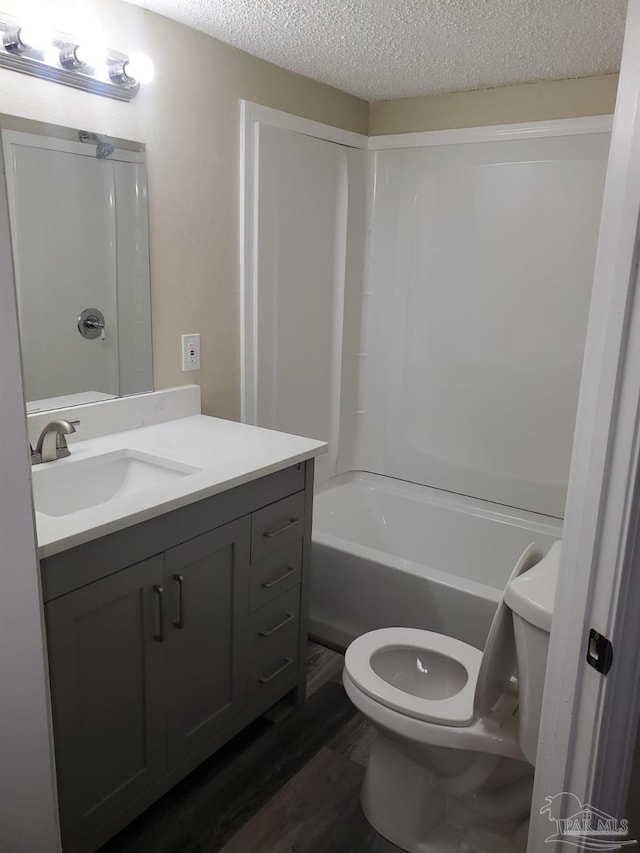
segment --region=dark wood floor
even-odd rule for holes
[[[313,643],[309,646],[308,700],[300,709],[282,706],[252,724],[100,849],[100,853],[300,853],[398,853],[398,848],[381,838],[364,819],[359,806],[359,794],[372,737],[371,729],[347,698],[339,678],[342,667],[342,657]]]

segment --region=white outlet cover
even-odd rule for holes
[[[200,370],[200,333],[186,334],[182,336],[182,372]]]

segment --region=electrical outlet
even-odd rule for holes
[[[182,372],[200,370],[200,333],[194,333],[192,334],[182,335]]]

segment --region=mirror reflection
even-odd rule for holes
[[[80,131],[0,116],[20,323],[25,394],[29,413],[153,390],[149,269],[146,158],[143,145]]]

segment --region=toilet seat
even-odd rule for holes
[[[472,646],[448,636],[419,629],[401,628],[385,628],[372,631],[357,638],[348,648],[345,657],[345,669],[352,683],[368,696],[395,711],[413,718],[445,726],[469,727],[474,717],[474,694],[483,653]],[[438,682],[451,671],[449,695],[445,689],[441,698],[430,698],[405,689],[412,681],[420,687],[423,674],[428,682],[428,670],[433,663],[439,668]],[[406,652],[404,663],[399,656],[397,665],[398,673],[392,683],[377,672],[376,659],[380,660],[384,655],[395,651]],[[414,677],[403,671],[403,664],[415,666],[420,675]],[[466,676],[462,684],[460,676],[462,669]],[[428,661],[423,667],[422,660]],[[401,682],[405,688],[397,686]]]
[[[473,647],[449,636],[412,628],[387,628],[375,630],[360,636],[348,647],[345,657],[345,670],[353,684],[363,693],[387,707],[405,716],[444,726],[464,727],[471,725],[474,719],[486,717],[507,690],[515,668],[515,647],[511,614],[502,594],[488,634],[484,653]],[[514,567],[508,583],[528,570],[542,559],[542,552],[532,542],[523,552]],[[421,680],[429,681],[429,667],[433,664],[434,673],[429,683],[443,687],[438,696],[438,690],[422,690]],[[464,684],[459,676],[462,671],[467,672]],[[427,667],[421,664],[421,653],[427,660]]]
[[[517,704],[517,698],[505,698],[508,703],[507,713],[499,719],[483,718],[474,718],[470,724],[465,726],[444,725],[440,722],[433,722],[409,716],[405,713],[387,706],[367,694],[356,685],[345,668],[343,672],[343,684],[347,694],[355,706],[370,720],[384,731],[391,732],[419,745],[477,752],[524,760],[519,742],[519,720],[517,714],[513,714]]]

